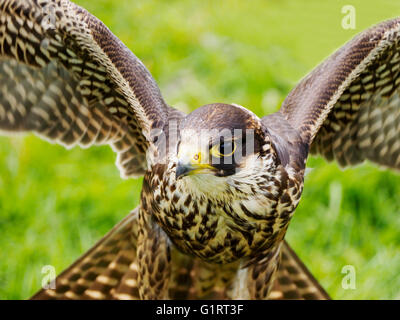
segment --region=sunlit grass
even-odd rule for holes
[[[110,28],[147,66],[159,84],[167,103],[189,111],[201,105],[214,102],[234,102],[250,108],[260,116],[277,109],[290,89],[314,66],[356,33],[375,23],[400,14],[400,5],[397,1],[350,1],[357,9],[357,30],[345,30],[341,28],[341,7],[349,2],[340,0],[318,1],[160,1],[151,0],[141,1],[82,0],[76,1],[105,22]],[[26,299],[41,287],[41,267],[49,264],[55,266],[58,273],[65,268],[138,204],[141,180],[121,180],[114,164],[116,155],[107,147],[99,147],[88,150],[67,150],[30,136],[26,138],[0,138],[0,299]],[[290,226],[287,238],[307,265],[334,299],[365,298],[382,299],[400,298],[400,194],[400,180],[397,174],[380,170],[370,164],[342,171],[334,164],[328,164],[321,159],[309,159],[309,166],[315,169],[307,176],[302,200]],[[344,290],[340,284],[344,275],[340,272],[345,265],[353,265],[357,271],[356,290]]]

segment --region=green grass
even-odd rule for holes
[[[215,102],[234,102],[248,107],[260,116],[276,110],[294,84],[318,63],[355,34],[376,23],[400,14],[400,3],[396,0],[380,0],[379,5],[373,0],[241,1],[141,1],[81,0],[77,2],[105,22],[110,28],[147,66],[159,84],[167,103],[188,111],[204,104]],[[59,146],[51,145],[33,136],[0,139],[0,299],[26,299],[41,286],[41,268],[45,265],[53,265],[59,273],[91,246],[94,242],[138,204],[141,180],[121,180],[114,164],[115,156],[108,147],[99,147],[88,150],[75,149],[68,151]],[[342,171],[334,164],[329,164],[321,159],[310,159],[308,165],[314,169],[307,177],[302,200],[290,226],[287,238],[309,268],[334,299],[400,299],[400,184],[399,176],[389,171],[382,171],[369,164]],[[341,7],[347,4],[353,4],[357,11],[357,30],[341,29]],[[341,285],[343,275],[341,271],[344,265],[353,265],[356,270],[356,290],[344,290]]]

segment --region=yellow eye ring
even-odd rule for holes
[[[213,146],[210,150],[211,155],[217,158],[228,157],[233,155],[236,150],[237,147],[235,141],[232,141],[232,149],[230,153],[228,154],[224,154],[220,152],[221,145],[225,143],[223,141],[221,144],[217,144]]]

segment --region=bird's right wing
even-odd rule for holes
[[[136,254],[136,246],[138,235],[138,209],[134,209],[124,220],[119,223],[95,245],[56,278],[55,289],[42,289],[31,298],[34,299],[114,299],[135,300],[139,299],[138,280],[138,268]],[[282,247],[282,258],[274,287],[270,295],[270,299],[329,299],[329,297],[286,242]],[[198,277],[207,270],[202,269],[202,263],[182,254],[173,251],[172,268],[172,281],[170,281],[169,296],[173,299],[196,299],[204,297],[198,287]],[[223,299],[227,297],[227,288],[222,288],[220,283],[216,283],[208,292],[207,299]],[[227,275],[218,275],[223,277]]]
[[[165,103],[153,78],[137,57],[99,20],[85,10],[67,0],[8,0],[0,2],[0,132],[7,133],[32,132],[50,141],[70,147],[77,145],[87,147],[93,144],[109,144],[118,154],[117,164],[121,171],[121,175],[125,177],[140,175],[147,169],[146,151],[151,141],[151,128],[162,128],[171,110]]]

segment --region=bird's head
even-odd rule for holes
[[[256,167],[261,156],[265,149],[265,145],[269,140],[265,135],[260,119],[252,112],[238,105],[218,104],[210,104],[199,108],[192,112],[181,122],[179,130],[179,138],[177,148],[176,171],[176,180],[185,179],[198,181],[203,185],[213,185],[217,182],[225,181],[236,177],[249,178]]]

